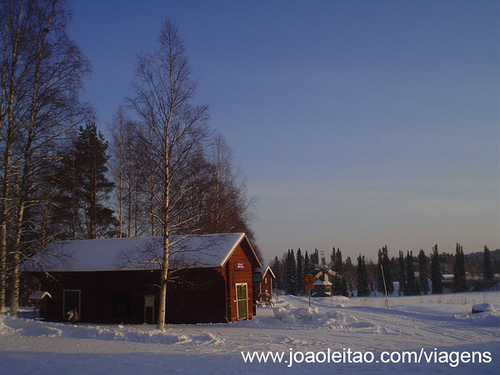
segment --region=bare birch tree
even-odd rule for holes
[[[142,139],[142,135],[127,115],[124,108],[120,106],[116,114],[110,127],[112,137],[111,150],[113,159],[111,168],[117,188],[118,212],[120,227],[120,233],[119,237],[136,237],[142,234],[146,233],[150,234],[143,224],[145,215],[149,217],[141,207],[148,205],[148,202],[143,202],[145,195],[146,197],[149,185],[154,186],[155,184],[147,183],[151,178],[147,171],[149,164],[149,156],[147,152],[147,143]]]
[[[129,100],[137,114],[144,129],[150,154],[151,172],[157,176],[160,189],[151,193],[158,210],[151,206],[150,216],[159,222],[163,239],[163,248],[161,272],[161,287],[158,320],[158,329],[164,330],[166,309],[167,282],[169,267],[169,251],[172,244],[171,239],[186,222],[194,219],[180,215],[184,195],[191,187],[184,184],[183,171],[187,161],[197,152],[205,137],[208,112],[207,105],[196,106],[192,103],[196,89],[196,83],[191,77],[191,70],[186,55],[185,48],[177,27],[167,20],[162,27],[159,38],[159,45],[154,52],[139,56],[137,65],[136,78],[133,84],[135,95]]]
[[[221,134],[217,134],[213,141],[209,156],[214,172],[210,192],[211,190],[209,213],[209,231],[214,233],[235,232],[233,231],[249,232],[250,210],[253,203],[253,199],[247,200],[245,179],[241,177],[240,171],[233,168],[233,154],[232,150],[224,138]]]
[[[113,122],[110,127],[112,138],[111,148],[112,150],[112,156],[115,161],[115,165],[111,169],[113,174],[118,181],[118,205],[119,207],[118,212],[119,234],[119,238],[122,238],[123,234],[123,211],[124,177],[124,159],[125,137],[125,122],[123,108],[119,107],[117,111]]]
[[[86,111],[78,100],[77,93],[82,86],[82,80],[89,70],[89,65],[79,50],[67,37],[66,30],[68,16],[65,1],[51,0],[5,0],[0,2],[0,48],[2,52],[0,100],[0,137],[2,186],[0,206],[0,311],[5,311],[5,297],[7,268],[7,255],[11,255],[12,296],[11,313],[17,313],[19,286],[18,267],[26,252],[25,229],[33,225],[26,220],[32,220],[36,215],[27,215],[29,209],[45,204],[38,188],[49,165],[47,161],[52,155],[57,139],[81,119]],[[31,246],[34,238],[29,240]]]
[[[208,180],[200,184],[205,187],[203,191],[198,192],[198,196],[203,198],[200,209],[203,213],[199,226],[202,233],[221,233],[244,232],[251,241],[259,258],[263,259],[250,226],[253,215],[251,210],[255,200],[247,196],[246,180],[239,169],[234,167],[233,160],[233,151],[222,135],[218,132],[212,140],[206,156],[208,170],[205,175]]]

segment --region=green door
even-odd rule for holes
[[[238,320],[242,320],[247,319],[248,315],[248,299],[247,286],[246,282],[241,284],[236,284],[236,296],[237,312],[237,316]]]

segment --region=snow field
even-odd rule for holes
[[[257,318],[232,324],[169,325],[164,332],[157,331],[153,325],[104,325],[53,323],[0,316],[0,374],[48,374],[68,372],[75,374],[242,374],[275,373],[302,374],[306,371],[327,371],[331,373],[398,373],[405,370],[414,373],[466,374],[471,372],[496,374],[500,355],[500,292],[489,292],[390,298],[390,309],[385,308],[385,298],[349,298],[341,297],[311,299],[311,308],[306,297],[280,296],[275,308],[259,308]],[[423,351],[429,355],[445,352],[491,352],[492,363],[462,363],[454,367],[444,363],[397,363],[393,364],[371,363],[293,363],[245,363],[240,352],[281,352],[285,360],[298,351],[296,358],[303,358],[302,353],[323,353],[336,351],[344,354],[349,350],[362,353],[372,352],[377,359],[383,351]],[[471,314],[472,305],[483,306],[485,313]]]

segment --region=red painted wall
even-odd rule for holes
[[[49,292],[53,298],[47,301],[43,315],[48,320],[60,321],[66,318],[63,306],[63,291],[66,289],[81,290],[81,305],[80,318],[82,322],[111,323],[143,323],[145,318],[145,296],[155,295],[154,313],[157,318],[160,274],[158,270],[149,270],[127,271],[68,272],[53,272],[51,278],[42,273],[31,273],[41,281],[41,289]],[[236,305],[236,283],[246,283],[248,295],[247,318],[251,318],[255,315],[254,296],[252,273],[260,266],[254,258],[252,250],[246,241],[241,242],[223,268],[192,269],[170,273],[167,289],[167,323],[225,322],[238,320]]]

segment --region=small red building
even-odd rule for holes
[[[267,302],[272,298],[273,292],[273,279],[275,279],[275,276],[271,268],[269,266],[257,270],[261,275],[261,281],[255,285],[254,289],[256,290],[257,294],[257,299],[258,303],[263,303]]]
[[[162,237],[67,241],[54,243],[39,261],[43,266],[44,271],[27,271],[26,273],[36,278],[40,289],[49,292],[53,298],[46,303],[43,315],[48,320],[65,320],[67,311],[77,308],[81,322],[110,323],[156,323],[160,288],[160,267],[162,256]],[[252,274],[262,266],[250,242],[244,233],[212,234],[171,238],[169,275],[167,287],[166,322],[171,323],[231,322],[252,318],[255,314],[254,299],[256,294],[252,281]]]

